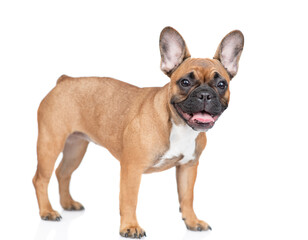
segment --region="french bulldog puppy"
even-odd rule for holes
[[[192,58],[182,36],[174,28],[167,27],[162,30],[160,37],[161,69],[171,80],[164,87],[140,88],[112,78],[96,77],[86,77],[74,78],[63,75],[58,79],[57,84],[42,101],[38,110],[37,170],[33,179],[40,211],[40,215],[43,220],[53,220],[58,221],[62,218],[59,213],[52,208],[48,198],[48,185],[58,155],[62,152],[63,158],[55,173],[59,183],[60,203],[65,210],[84,210],[83,205],[73,199],[69,191],[69,186],[72,174],[78,167],[84,156],[89,142],[93,142],[108,149],[113,156],[120,161],[121,168],[120,195],[120,212],[121,218],[120,235],[125,237],[138,238],[145,236],[145,232],[139,225],[136,215],[138,192],[142,174],[162,171],[176,166],[177,186],[180,208],[184,222],[189,230],[198,231],[212,229],[207,223],[197,218],[193,208],[193,191],[196,178],[199,159],[202,152],[206,145],[206,131],[213,127],[215,123],[228,106],[230,93],[229,87],[230,81],[237,73],[239,60],[244,46],[244,38],[242,33],[237,30],[231,32],[224,37],[218,47],[213,59],[203,58]]]

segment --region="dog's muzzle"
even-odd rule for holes
[[[213,127],[218,118],[226,108],[221,103],[218,96],[217,92],[206,84],[206,85],[201,86],[192,91],[186,99],[180,102],[173,104],[179,114],[189,126],[191,126],[194,130],[203,131],[207,130]]]

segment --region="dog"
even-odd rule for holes
[[[228,106],[230,95],[229,85],[232,78],[237,74],[239,61],[244,45],[244,35],[238,30],[232,31],[223,38],[218,47],[213,59],[201,58],[192,58],[183,38],[176,30],[170,27],[162,29],[159,42],[161,58],[161,69],[171,80],[164,87],[140,88],[112,78],[96,77],[85,77],[75,78],[63,75],[58,80],[56,85],[41,102],[38,111],[37,169],[33,181],[36,192],[41,218],[45,220],[59,221],[61,217],[59,213],[52,208],[48,198],[48,185],[58,155],[62,152],[64,157],[56,170],[56,174],[59,184],[60,204],[66,210],[84,210],[83,205],[73,199],[69,191],[71,176],[81,162],[87,149],[89,142],[93,142],[108,149],[113,156],[119,160],[121,166],[120,195],[120,235],[124,237],[139,238],[147,235],[139,225],[136,216],[137,197],[142,174],[162,171],[176,166],[176,176],[180,210],[187,229],[194,231],[212,230],[210,226],[205,222],[197,218],[193,208],[193,192],[200,155],[204,149],[207,141],[205,132],[213,127],[215,123]]]

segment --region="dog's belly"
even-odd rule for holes
[[[170,143],[169,148],[162,156],[157,159],[154,163],[145,173],[160,171],[165,170],[174,166],[179,165],[185,164],[191,161],[195,160],[196,141],[197,135],[198,137],[199,132],[195,131],[186,125],[175,125],[173,122],[170,137]]]
[[[173,122],[169,138],[169,148],[159,157],[152,162],[152,164],[144,173],[160,172],[161,171],[166,170],[172,167],[185,164],[196,161],[196,154],[195,156],[196,148],[196,139],[198,136],[199,132],[194,130],[186,125],[175,125]],[[93,142],[104,147],[104,146],[94,140],[88,135],[84,133],[80,132],[75,132],[68,137],[67,142],[71,142],[71,139],[77,138],[81,138],[89,142]]]
[[[73,132],[71,135],[70,134],[66,140],[66,144],[67,142],[68,144],[73,142],[76,138],[80,138],[84,140],[89,142],[93,142],[95,143],[89,136],[81,132]]]

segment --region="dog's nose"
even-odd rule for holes
[[[197,95],[198,98],[203,100],[206,101],[210,101],[214,96],[208,92],[199,92]]]

